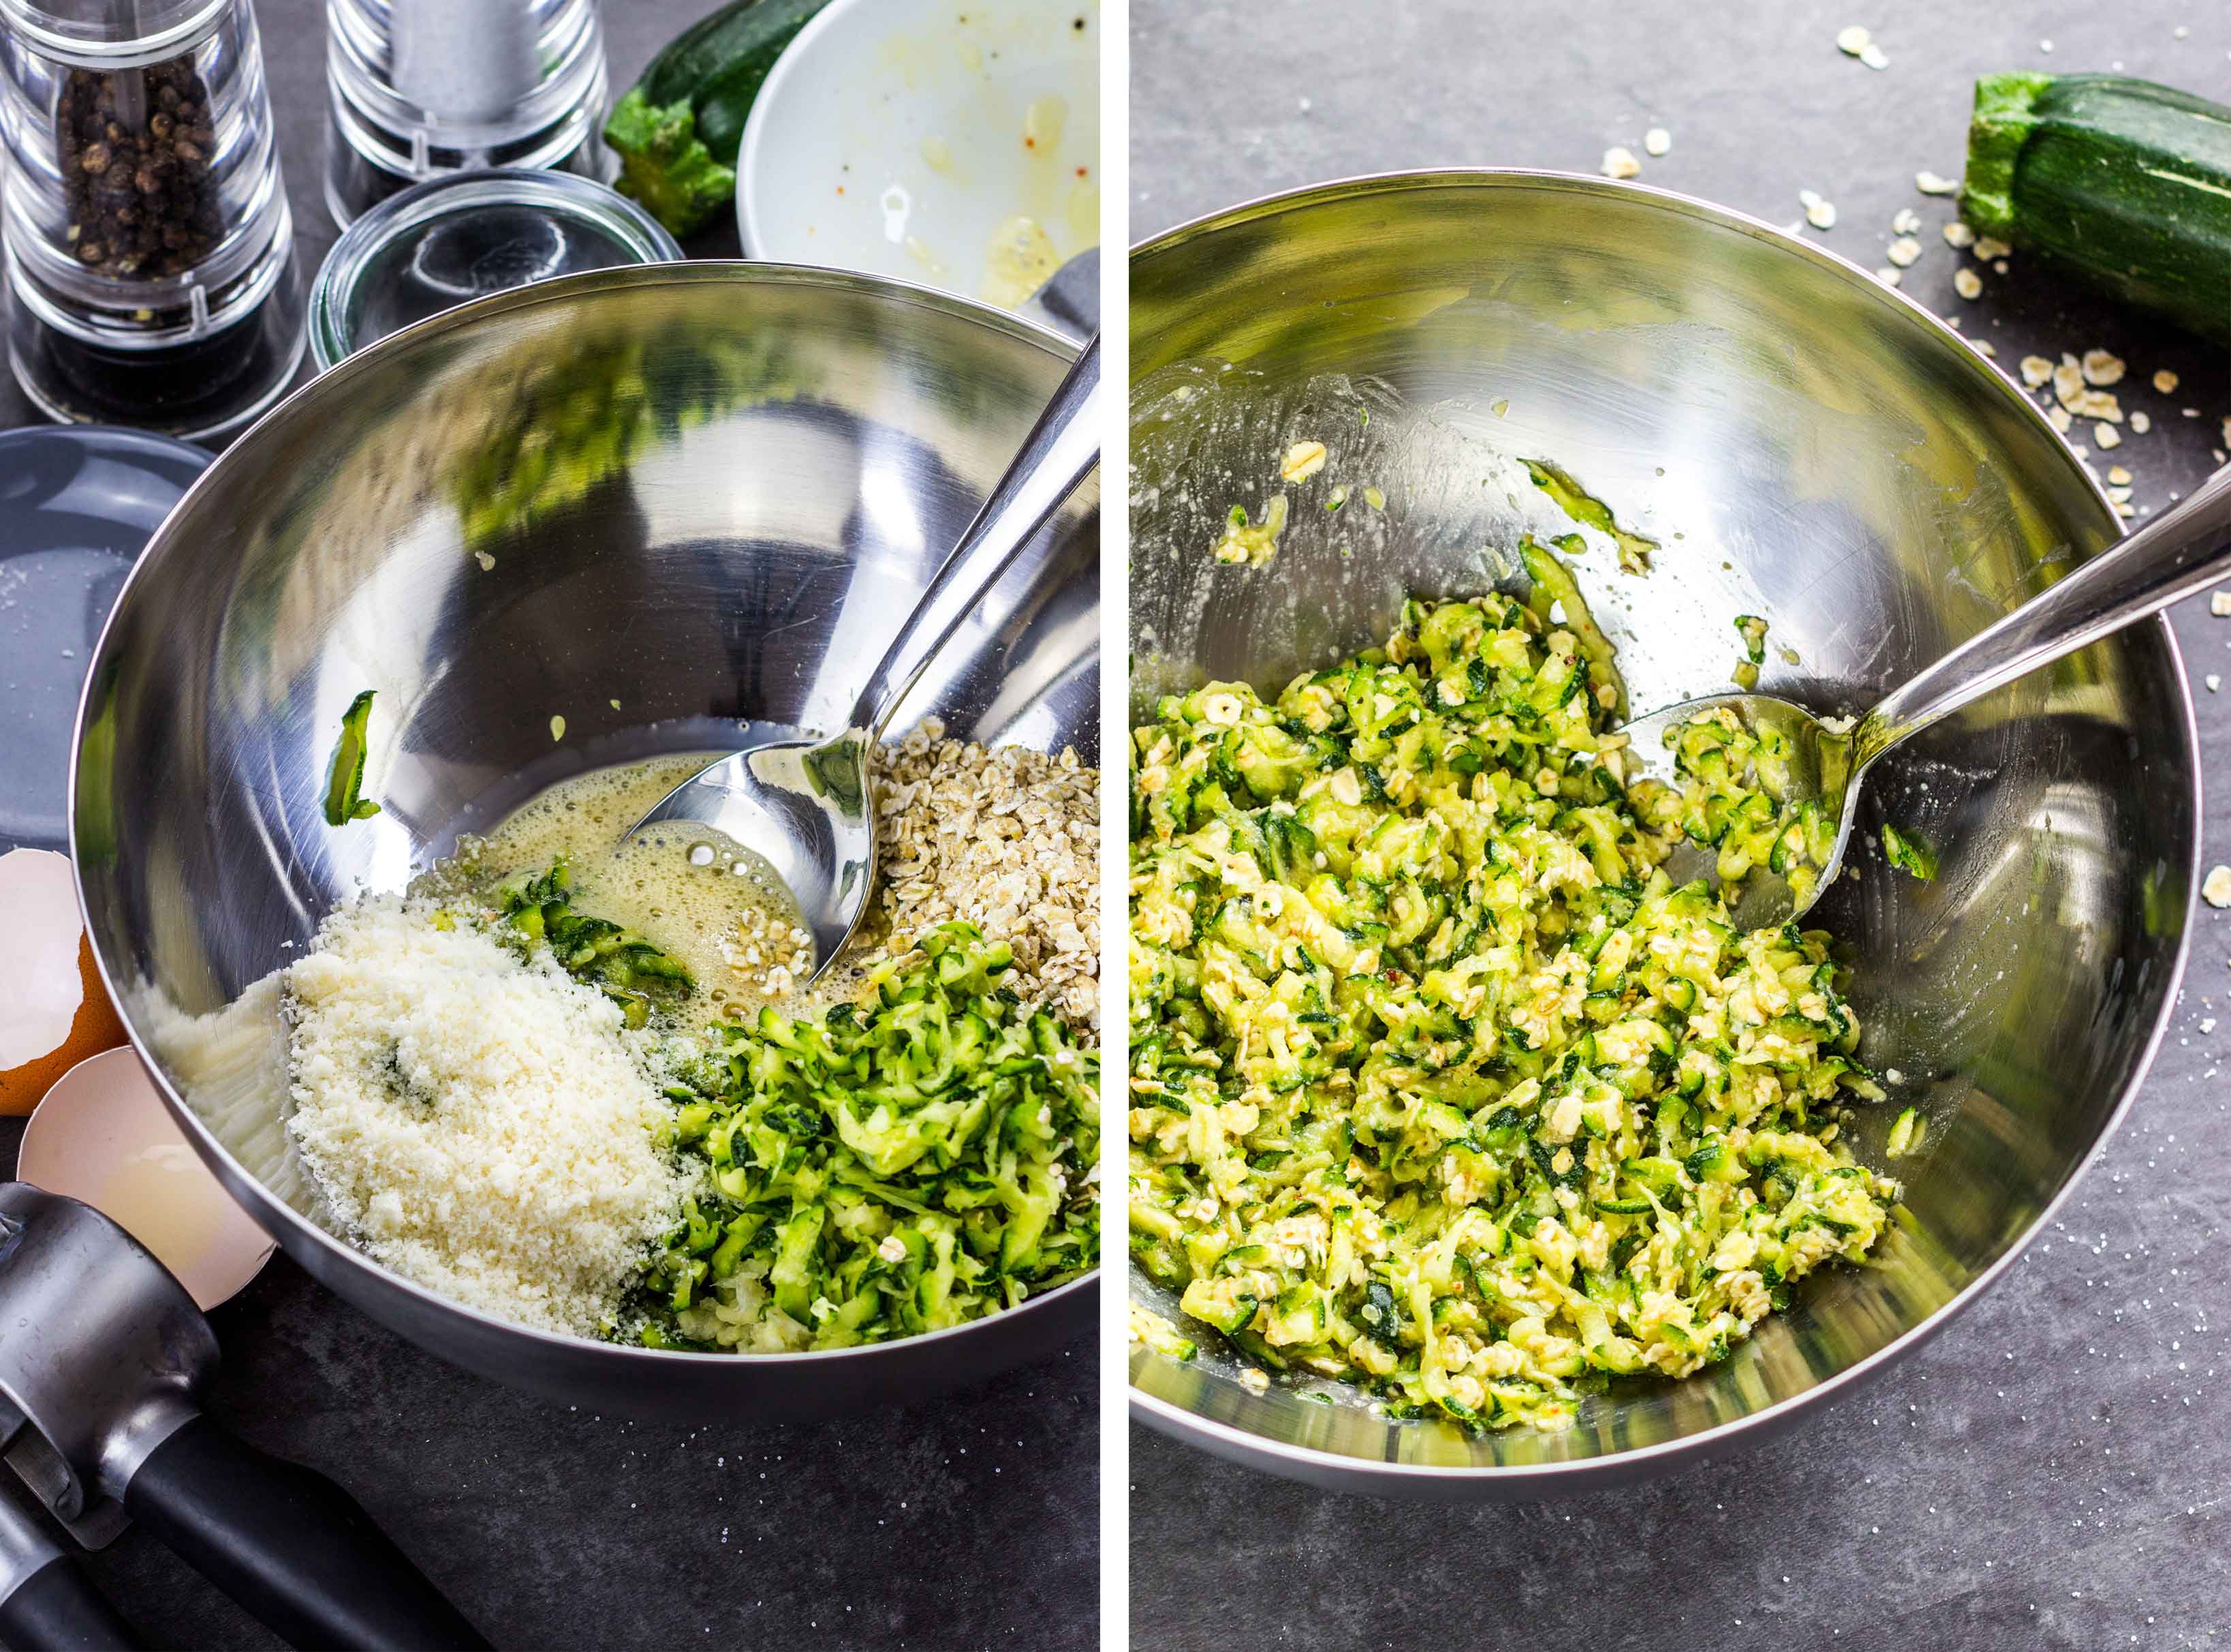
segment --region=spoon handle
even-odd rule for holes
[[[1855,767],[2000,687],[2231,576],[2231,467],[2219,470],[2188,499],[2126,537],[1926,668],[1881,701],[1856,732]]]
[[[931,582],[870,677],[850,714],[850,726],[875,739],[932,659],[1036,533],[1098,463],[1100,454],[1100,342],[1096,334],[1086,345],[979,513]]]

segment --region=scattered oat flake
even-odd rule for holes
[[[1643,141],[1646,153],[1654,158],[1667,155],[1672,146],[1672,136],[1668,129],[1662,127],[1653,127],[1646,132]]]
[[[1987,358],[1995,358],[1996,353],[1995,346],[1988,340],[1976,340],[1971,341],[1977,353]]]
[[[1957,179],[1945,178],[1924,169],[1915,175],[1916,186],[1921,193],[1934,196],[1947,196],[1955,193],[1960,185]]]
[[[1871,42],[1871,33],[1866,27],[1855,24],[1841,29],[1835,37],[1835,43],[1839,50],[1851,56],[1859,57]]]
[[[2208,872],[2202,886],[2202,896],[2210,905],[2219,908],[2231,907],[2231,866],[2218,865]]]
[[[1953,282],[1955,290],[1962,298],[1971,301],[1979,297],[1982,290],[1982,281],[1973,269],[1963,267],[1955,272]]]
[[[2221,618],[2231,617],[2231,591],[2218,590],[2211,593],[2209,605],[2211,615]]]
[[[2102,422],[2094,426],[2094,438],[2098,447],[2103,450],[2111,449],[2120,444],[2122,438],[2120,431],[2111,424]]]
[[[495,565],[495,558],[489,553],[485,550],[477,550],[474,553],[475,560],[483,571],[491,571]]]
[[[1894,239],[1887,248],[1885,255],[1891,263],[1901,269],[1911,266],[1919,257],[1922,249],[1918,241],[1910,236]]]
[[[2166,369],[2156,371],[2152,377],[2152,384],[2157,392],[2165,395],[2172,393],[2176,390],[2180,382],[2179,376],[2172,371]]]
[[[1623,146],[1615,146],[1606,150],[1600,170],[1603,175],[1613,178],[1631,178],[1636,177],[1641,170],[1639,162],[1631,151]]]
[[[2124,415],[2118,398],[2111,392],[2087,387],[2076,358],[2065,353],[2053,376],[2056,398],[2061,406],[2076,417],[2103,419],[2118,424],[2123,422]]]
[[[1871,42],[1859,55],[1861,62],[1870,68],[1878,71],[1886,69],[1889,66],[1890,60],[1879,46]]]
[[[2127,486],[2132,483],[2133,479],[2131,473],[2119,464],[2111,468],[2107,474],[2107,479],[2111,485]]]
[[[2150,416],[2143,410],[2134,410],[2129,415],[2129,424],[2133,432],[2143,435],[2150,431],[2151,424]]]
[[[1948,244],[1956,249],[1964,249],[1976,244],[1976,237],[1973,230],[1963,221],[1956,219],[1946,223],[1943,227],[1943,236]]]
[[[1921,220],[1918,214],[1910,208],[1900,209],[1893,219],[1892,228],[1894,236],[1909,236],[1916,234],[1921,226]]]
[[[1885,284],[1894,288],[1899,285],[1902,280],[1902,272],[1896,268],[1885,266],[1877,269],[1874,272],[1875,277]]]
[[[2063,434],[2069,432],[2073,426],[2073,418],[2066,408],[2056,404],[2046,409],[2047,417],[2056,431]]]
[[[1833,227],[1837,221],[1837,213],[1834,205],[1811,189],[1800,190],[1799,196],[1807,223],[1816,229],[1827,230]]]
[[[1982,236],[1977,237],[1975,243],[1975,255],[1979,260],[2001,265],[2013,249],[2009,244],[1991,236]],[[2005,273],[2002,268],[1999,273]]]
[[[2049,38],[2040,39],[2039,45],[2039,49],[2041,53],[2051,54],[2054,49],[2054,42]]]
[[[2051,381],[2053,374],[2053,364],[2048,359],[2034,354],[2024,357],[2020,363],[2021,375],[2025,385],[2033,389],[2040,388]]]
[[[1282,463],[1280,473],[1283,479],[1291,483],[1305,480],[1323,469],[1328,460],[1328,449],[1322,442],[1306,440],[1293,444],[1287,451]]]
[[[2080,366],[2085,382],[2099,386],[2113,385],[2125,376],[2126,366],[2123,360],[2106,350],[2096,348],[2086,352],[2081,359]]]
[[[2204,679],[2206,687],[2210,693],[2219,691],[2221,681],[2221,675],[2211,673]]]

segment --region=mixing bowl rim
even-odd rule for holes
[[[1064,364],[1074,360],[1082,345],[1051,329],[965,297],[909,282],[821,266],[734,259],[606,267],[495,293],[397,330],[310,379],[275,403],[205,466],[159,524],[122,582],[90,655],[73,723],[67,807],[72,871],[81,921],[100,979],[156,1090],[205,1163],[232,1192],[235,1180],[249,1192],[249,1214],[286,1250],[290,1236],[415,1299],[416,1306],[462,1317],[493,1332],[531,1339],[556,1357],[622,1358],[659,1365],[680,1361],[711,1368],[809,1365],[928,1347],[985,1331],[1100,1284],[1100,1267],[1010,1308],[936,1331],[842,1349],[746,1354],[653,1349],[555,1332],[508,1320],[456,1301],[389,1269],[281,1199],[218,1143],[158,1062],[95,933],[83,871],[79,831],[80,768],[85,737],[118,621],[149,567],[175,552],[171,530],[238,452],[246,452],[283,418],[318,397],[340,394],[350,379],[373,370],[379,360],[493,315],[564,301],[598,288],[727,282],[829,290],[876,298],[947,314],[1041,347]]]
[[[2164,613],[2147,623],[2166,645],[2189,776],[2191,854],[2178,939],[2152,1027],[2134,1069],[2092,1141],[2052,1196],[2006,1250],[1922,1320],[1859,1361],[1765,1408],[1675,1439],[1571,1459],[1525,1464],[1442,1465],[1392,1461],[1297,1445],[1210,1418],[1140,1388],[1126,1371],[1131,1416],[1171,1437],[1297,1478],[1396,1481],[1407,1487],[1525,1486],[1549,1493],[1600,1483],[1607,1475],[1639,1475],[1743,1443],[1746,1436],[1770,1435],[1805,1409],[1844,1396],[1939,1332],[2017,1260],[2094,1165],[2134,1105],[2170,1025],[2191,948],[2204,830],[2201,756],[2195,703],[2175,632]],[[1134,244],[1128,256],[1131,265],[1210,235],[1293,211],[1373,196],[1484,185],[1567,190],[1588,196],[1629,197],[1748,236],[1811,262],[1835,278],[1855,283],[1952,344],[2049,443],[2118,538],[2122,522],[2107,494],[2035,405],[1957,329],[1850,260],[1749,214],[1658,186],[1555,170],[1499,166],[1391,171],[1354,175],[1261,196],[1187,221]]]

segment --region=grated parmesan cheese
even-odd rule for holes
[[[438,924],[430,904],[372,897],[327,918],[311,952],[286,972],[294,1109],[288,1127],[341,1228],[378,1260],[404,1276],[481,1312],[540,1329],[594,1337],[606,1329],[649,1245],[674,1226],[689,1182],[654,1140],[671,1112],[626,1040],[620,1010],[596,989],[573,981],[546,954],[530,963],[469,923]]]

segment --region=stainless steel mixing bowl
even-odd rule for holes
[[[1531,172],[1455,172],[1356,179],[1247,205],[1160,236],[1132,255],[1134,716],[1164,687],[1238,677],[1268,688],[1386,638],[1403,593],[1462,594],[1508,577],[1516,535],[1575,531],[1520,462],[1549,461],[1659,547],[1646,576],[1622,574],[1607,535],[1589,529],[1575,567],[1626,669],[1635,714],[1727,684],[1743,612],[1771,620],[1761,687],[1825,711],[1855,709],[2117,536],[2111,505],[2020,390],[1926,312],[1820,249],[1721,209],[1638,186]],[[2183,674],[2166,624],[2150,623],[2024,682],[1928,735],[1870,781],[1866,833],[1888,817],[1943,847],[1934,884],[1890,871],[1872,848],[1813,917],[1838,937],[1875,1066],[1894,1070],[1892,1104],[1864,1113],[1856,1150],[1879,1166],[1889,1119],[1912,1104],[1930,1121],[1922,1152],[1898,1161],[1911,1214],[1870,1268],[1817,1274],[1730,1359],[1685,1382],[1634,1383],[1589,1401],[1572,1431],[1467,1437],[1448,1424],[1388,1422],[1323,1382],[1249,1392],[1207,1332],[1193,1364],[1133,1350],[1134,1412],[1154,1426],[1240,1461],[1328,1486],[1445,1497],[1524,1496],[1632,1478],[1782,1429],[1915,1346],[2002,1271],[2070,1188],[2125,1109],[2170,1016],[2183,956],[2199,844],[2195,733]],[[1262,570],[1216,566],[1206,549],[1235,502],[1261,514],[1290,442],[1324,440],[1332,458]],[[1133,1297],[1172,1312],[1168,1298],[1134,1274]],[[1316,508],[1331,482],[1350,484],[1337,514]]]
[[[534,1332],[469,1312],[379,1268],[255,1179],[195,1118],[147,1040],[161,1007],[207,1013],[299,953],[327,910],[358,885],[395,890],[431,857],[546,785],[594,765],[728,744],[740,719],[817,732],[837,725],[871,662],[1030,428],[1073,349],[1053,335],[968,303],[883,281],[766,264],[687,264],[597,272],[483,300],[383,340],[300,390],[218,459],[165,523],[125,587],[89,669],[72,784],[74,846],[91,942],[130,1029],[204,1158],[294,1259],[341,1296],[438,1355],[553,1399],[637,1416],[812,1417],[886,1399],[906,1401],[1039,1355],[1082,1335],[1095,1311],[1090,1278],[967,1327],[857,1351],[745,1358],[648,1351]],[[1097,484],[1090,484],[1039,536],[915,689],[896,727],[934,713],[972,739],[1097,752]],[[369,787],[383,813],[336,832],[320,817],[327,764],[345,707],[362,688],[378,690]]]

